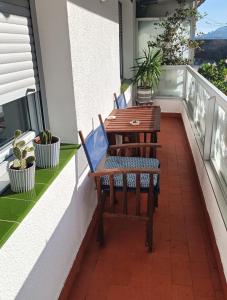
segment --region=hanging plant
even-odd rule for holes
[[[156,40],[147,42],[151,48],[162,49],[163,61],[163,65],[171,65],[190,64],[191,62],[187,57],[186,59],[184,53],[190,49],[195,49],[200,48],[202,42],[198,40],[192,39],[190,38],[188,33],[187,24],[189,25],[193,19],[196,22],[203,17],[197,10],[196,8],[185,8],[185,1],[179,0],[180,7],[176,9],[172,15],[167,14],[166,18],[155,24],[157,26],[162,29],[162,33],[157,36]]]

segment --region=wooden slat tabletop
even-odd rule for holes
[[[149,107],[140,107],[124,109],[115,109],[111,112],[110,116],[116,116],[116,119],[108,120],[107,118],[104,123],[105,127],[107,133],[128,133],[135,132],[139,133],[143,132],[144,133],[149,133],[156,132],[160,131],[160,117],[161,111],[160,106],[153,106]],[[139,125],[133,125],[129,123],[133,120],[141,121]]]

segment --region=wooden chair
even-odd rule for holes
[[[149,107],[153,105],[153,100],[148,101],[144,102],[142,101],[136,100],[136,106],[131,106],[129,107],[126,100],[125,95],[124,93],[121,93],[118,97],[116,93],[114,93],[114,97],[115,105],[117,109],[123,109],[127,108],[127,109],[139,107],[140,109],[142,108],[147,109],[145,108]]]
[[[123,109],[128,108],[127,102],[126,101],[125,94],[123,93],[121,93],[118,97],[116,93],[114,93],[114,98],[115,104],[117,109]]]
[[[100,114],[99,116],[101,125],[90,133],[85,140],[81,131],[79,131],[80,138],[90,167],[90,171],[89,175],[95,179],[97,189],[98,205],[99,213],[97,238],[101,246],[104,244],[104,217],[124,217],[134,219],[142,220],[146,221],[146,245],[149,251],[152,251],[153,235],[153,213],[158,200],[159,186],[159,168],[160,164],[158,159],[154,158],[132,157],[107,155],[108,152],[110,154],[117,149],[125,150],[130,148],[147,147],[156,148],[161,146],[157,144],[140,143],[126,144],[109,146],[108,140],[106,134]],[[135,215],[128,215],[128,200],[127,196],[128,192],[135,192],[136,196],[136,200]],[[140,201],[140,193],[147,193],[147,211],[146,216],[141,216]],[[124,196],[120,214],[116,210],[115,191],[122,191]],[[109,212],[105,207],[107,194],[110,198],[110,207]]]

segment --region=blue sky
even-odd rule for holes
[[[226,25],[227,27],[227,0],[207,0],[198,8],[199,12],[203,14],[207,12],[207,16],[197,23],[197,31],[200,32],[206,33],[214,30],[218,28]]]

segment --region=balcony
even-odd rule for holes
[[[0,251],[0,299],[8,300],[73,299],[135,299],[212,300],[226,299],[227,257],[227,222],[226,181],[227,167],[226,152],[227,138],[226,131],[227,97],[189,66],[163,66],[160,83],[155,93],[155,102],[162,107],[161,130],[158,138],[162,146],[157,155],[161,162],[161,190],[159,205],[154,215],[154,248],[152,253],[148,253],[145,248],[144,223],[120,220],[105,220],[106,247],[101,248],[97,245],[95,237],[97,197],[94,182],[88,175],[89,169],[82,147],[77,151],[71,151],[56,174],[50,171],[47,177],[37,173],[39,181],[38,197],[32,203],[32,209],[20,212],[21,219],[17,220],[17,210],[3,212],[4,220],[0,219],[0,226],[5,223],[7,234],[0,228],[3,238]],[[150,10],[145,4],[139,16],[143,19],[164,16],[167,8],[173,10],[178,6],[178,1],[151,1],[121,0],[122,6],[117,1],[85,0],[2,0],[0,4],[0,24],[4,23],[0,30],[0,59],[5,65],[0,76],[6,92],[0,95],[0,135],[5,128],[13,130],[24,123],[24,131],[28,131],[25,143],[31,142],[35,135],[44,125],[60,137],[63,143],[80,144],[77,132],[81,129],[85,136],[99,124],[97,114],[107,117],[113,108],[113,92],[120,93],[120,77],[129,78],[136,54],[137,33],[136,4],[153,3]],[[6,139],[0,137],[1,150],[0,155],[0,190],[8,185],[6,166],[11,153],[10,145],[4,143],[10,141],[10,134]],[[128,104],[134,104],[135,90],[130,84],[125,93]],[[18,60],[29,58],[29,72],[24,72],[24,62]],[[22,79],[30,74],[32,86]],[[11,201],[21,203],[32,199],[23,198]],[[19,42],[16,55],[14,44],[15,40]],[[119,193],[117,199],[119,204],[123,196]],[[17,81],[24,84],[17,89]],[[12,85],[16,90],[7,92]],[[13,232],[7,228],[15,225]],[[134,201],[134,195],[130,194],[130,200]],[[16,36],[7,36],[10,31]],[[17,117],[12,118],[12,109]],[[20,118],[21,123],[12,122]],[[32,94],[26,94],[29,87]],[[186,5],[193,4],[191,0]]]
[[[209,230],[207,226],[207,217],[205,210],[197,175],[181,118],[163,116],[161,122],[161,131],[159,137],[162,148],[157,155],[161,162],[161,191],[159,201],[159,206],[155,213],[154,222],[154,249],[152,253],[147,253],[144,246],[144,223],[133,221],[106,220],[106,246],[101,250],[93,237],[90,242],[79,272],[75,277],[68,299],[167,299],[224,299],[217,267],[211,243]],[[116,196],[120,202],[121,195]],[[135,200],[132,195],[130,201]]]
[[[159,206],[155,213],[154,222],[154,251],[149,255],[144,249],[144,224],[139,222],[105,220],[106,232],[106,247],[99,248],[93,234],[80,266],[71,278],[71,288],[68,295],[68,299],[212,299],[224,299],[224,293],[222,287],[223,279],[216,248],[215,243],[220,246],[224,241],[220,239],[214,242],[214,233],[217,226],[210,227],[214,220],[215,210],[217,209],[224,225],[222,229],[224,234],[227,214],[224,190],[225,186],[219,179],[220,172],[225,173],[226,164],[221,155],[220,140],[223,140],[223,114],[220,115],[220,110],[226,109],[226,97],[204,78],[189,66],[165,66],[163,70],[161,81],[156,92],[156,104],[160,104],[162,109],[161,130],[158,138],[162,146],[157,155],[161,162],[161,189]],[[220,255],[224,258],[224,252],[219,247]],[[117,198],[120,203],[122,195],[118,193]],[[133,194],[130,201],[135,201]],[[144,197],[144,210],[146,201]]]

